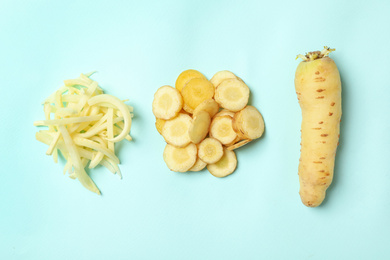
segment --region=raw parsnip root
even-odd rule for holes
[[[170,170],[177,172],[185,172],[192,168],[193,167],[197,159],[197,148],[195,144],[190,144],[187,146],[182,148],[176,147],[170,144],[167,144],[164,150],[163,157],[165,162]]]
[[[196,78],[206,78],[203,74],[196,70],[190,69],[182,72],[178,77],[175,84],[175,88],[179,91],[181,92],[183,88],[191,79]]]
[[[158,89],[154,95],[153,106],[153,112],[156,118],[160,118],[166,120],[168,120],[175,117],[183,107],[183,99],[178,90],[170,86],[163,86]]]
[[[247,139],[243,140],[242,140],[232,145],[228,146],[227,145],[227,150],[231,151],[241,147],[247,144],[253,140]]]
[[[210,117],[211,118],[215,116],[218,112],[219,110],[219,106],[217,102],[213,99],[209,99],[204,101],[197,106],[193,112],[194,116],[195,115],[201,111],[205,111],[209,113]]]
[[[210,80],[211,83],[216,87],[218,87],[224,80],[231,79],[237,79],[236,75],[233,73],[229,71],[225,70],[221,71],[220,71],[215,74],[214,75]]]
[[[323,51],[318,51],[310,52],[305,55],[299,55],[303,60],[297,67],[295,75],[295,88],[302,113],[301,138],[301,152],[298,170],[300,185],[300,194],[303,204],[309,207],[316,207],[320,205],[325,197],[327,189],[331,183],[333,178],[335,160],[335,156],[339,140],[340,128],[340,121],[342,112],[341,87],[340,75],[337,67],[334,61],[328,57],[329,53],[335,50],[325,47]]]
[[[40,130],[36,135],[37,140],[49,145],[46,155],[52,155],[56,162],[59,150],[67,161],[64,168],[64,173],[68,172],[72,179],[78,179],[88,189],[100,195],[100,191],[89,176],[85,171],[84,167],[94,168],[98,165],[102,165],[113,173],[117,173],[121,178],[121,173],[118,166],[119,160],[115,153],[115,149],[114,144],[124,139],[132,140],[129,134],[131,126],[132,114],[133,109],[121,100],[111,95],[103,94],[103,90],[99,87],[97,82],[89,78],[93,73],[87,75],[81,74],[79,78],[64,81],[65,85],[51,95],[43,102],[45,115],[46,120],[35,121],[33,125],[40,126],[48,126],[48,130]],[[54,114],[52,119],[50,114]]]
[[[193,110],[204,101],[213,98],[215,90],[215,88],[213,84],[205,78],[194,78],[189,81],[183,88],[181,92],[185,106],[184,105],[183,109],[191,113],[193,113]],[[188,111],[188,110],[192,110],[192,111]]]
[[[194,165],[195,166],[193,166],[188,170],[190,171],[197,172],[203,170],[207,165],[208,164],[204,162],[198,157]]]
[[[191,124],[189,128],[189,132],[188,132],[190,140],[195,144],[197,144],[201,142],[207,135],[208,134],[211,120],[209,113],[205,111],[201,111],[194,115],[194,116]]]
[[[223,147],[221,143],[217,140],[213,138],[206,138],[199,144],[198,151],[198,155],[201,160],[206,163],[209,164],[215,163],[220,160],[223,154]]]
[[[229,110],[234,112],[238,111],[242,109],[247,105],[249,98],[250,91],[247,85],[242,81],[238,79],[227,79],[220,83],[215,92],[215,99],[218,104],[222,107]]]
[[[227,116],[220,116],[214,117],[211,124],[210,129],[209,135],[214,138],[221,142],[222,144],[226,145],[231,143],[235,140],[236,140],[237,136],[236,132],[233,129],[232,123],[233,121],[232,117],[225,115]]]
[[[264,121],[262,116],[256,108],[252,106],[248,106],[235,114],[233,118],[233,128],[236,133],[243,139],[256,139],[262,136],[264,129]]]
[[[163,127],[165,124],[166,120],[158,118],[156,118],[156,120],[155,124],[156,128],[160,135],[162,135],[162,131]]]
[[[234,151],[230,151],[225,148],[224,149],[224,150],[222,158],[217,162],[216,163],[207,165],[207,169],[213,176],[218,177],[225,177],[229,175],[235,171],[237,164],[237,159],[235,154]]]
[[[178,116],[170,120],[167,120],[164,125],[162,129],[162,135],[167,143],[171,144],[178,147],[184,147],[188,145],[191,141],[188,133],[192,122],[192,118],[188,115],[184,114],[179,114]]]

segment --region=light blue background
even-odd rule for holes
[[[0,259],[324,259],[390,259],[390,242],[389,97],[389,53],[390,1],[107,1],[19,1],[1,0],[0,9]],[[252,103],[263,113],[266,124],[266,132],[263,138],[237,151],[239,166],[234,174],[224,179],[215,178],[207,172],[185,174],[169,172],[162,158],[164,142],[155,129],[151,105],[155,89],[166,84],[173,85],[180,72],[189,68],[198,69],[209,77],[219,70],[231,70],[246,81],[252,92]],[[110,94],[129,99],[136,112],[132,132],[134,142],[121,144],[119,150],[123,180],[100,167],[91,175],[104,194],[100,197],[86,190],[76,181],[62,175],[63,159],[57,165],[45,153],[47,146],[35,140],[33,121],[44,117],[41,101],[60,86],[64,80],[92,70],[100,71],[93,77]],[[293,82],[296,65],[295,54],[320,49],[325,45],[338,49],[331,56],[339,66],[343,85],[343,115],[340,145],[337,155],[334,181],[322,206],[318,208],[307,208],[300,203],[297,171],[299,152],[301,117]]]

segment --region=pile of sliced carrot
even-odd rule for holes
[[[237,164],[237,159],[234,150],[241,147],[255,139],[261,137],[264,131],[264,121],[262,115],[255,107],[248,105],[250,90],[243,80],[231,72],[226,70],[217,72],[209,81],[200,71],[190,69],[182,72],[178,77],[175,84],[175,88],[167,85],[161,87],[156,91],[152,105],[152,109],[156,119],[156,129],[164,138],[167,144],[164,150],[163,157],[169,169],[177,172],[200,171],[206,167],[213,176],[224,177],[229,175],[235,171]]]

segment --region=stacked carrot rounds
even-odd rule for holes
[[[175,88],[167,85],[159,88],[154,95],[152,107],[156,120],[156,129],[164,138],[167,144],[164,150],[163,157],[169,169],[179,172],[200,171],[206,167],[213,176],[224,177],[234,172],[237,165],[237,159],[234,150],[262,136],[264,129],[263,117],[255,107],[248,105],[250,90],[243,80],[230,71],[218,71],[209,81],[203,74],[196,70],[186,70],[181,73],[176,81]]]

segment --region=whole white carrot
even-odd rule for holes
[[[305,55],[297,55],[304,60],[298,65],[295,76],[295,87],[302,113],[301,138],[301,153],[298,172],[300,183],[300,194],[303,204],[310,207],[315,207],[320,205],[325,197],[326,191],[332,181],[333,176],[336,150],[339,142],[340,124],[340,120],[342,112],[341,101],[341,83],[338,69],[334,61],[328,57],[329,53],[335,49],[326,48],[322,51],[309,52]]]

